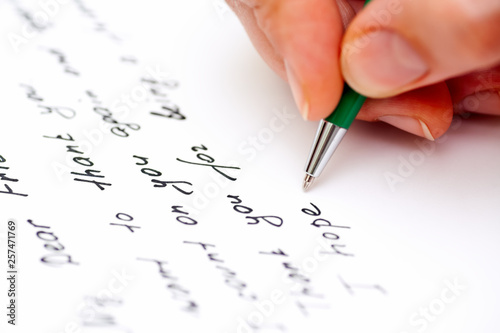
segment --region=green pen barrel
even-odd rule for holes
[[[344,84],[343,92],[339,103],[333,112],[329,117],[325,118],[325,120],[345,129],[349,128],[366,99],[367,98],[355,92],[355,91],[345,83]],[[366,6],[371,0],[366,0],[363,6]]]
[[[325,120],[345,129],[348,129],[358,113],[359,110],[363,104],[366,99],[366,97],[359,94],[353,90],[345,83],[342,95],[339,103],[333,113],[325,119]]]

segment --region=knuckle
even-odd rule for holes
[[[253,0],[254,4],[253,8],[254,8],[257,21],[260,28],[264,31],[272,31],[276,26],[279,22],[277,18],[279,17],[283,7],[281,1],[269,1]]]
[[[486,17],[470,16],[466,18],[465,23],[461,25],[460,36],[463,41],[463,45],[464,55],[468,56],[473,61],[481,61],[488,62],[500,60],[500,13],[492,13]]]

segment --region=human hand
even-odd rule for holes
[[[225,0],[238,16],[259,53],[272,69],[290,84],[295,100],[303,117],[309,120],[319,120],[329,115],[339,101],[344,79],[351,87],[368,97],[357,118],[368,121],[383,121],[411,133],[433,140],[443,134],[450,125],[453,113],[472,112],[500,115],[500,0],[373,0],[357,15],[365,1],[353,0],[237,0]]]

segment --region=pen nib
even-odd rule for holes
[[[310,187],[313,182],[315,178],[315,177],[312,176],[308,174],[307,173],[303,183],[303,190],[306,191]]]

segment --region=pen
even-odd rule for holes
[[[356,92],[344,82],[343,92],[339,103],[331,115],[321,121],[316,134],[305,168],[306,175],[303,184],[304,191],[308,189],[316,178],[319,177],[322,171],[338,146],[363,104],[366,98]],[[371,1],[367,0],[364,5]]]

